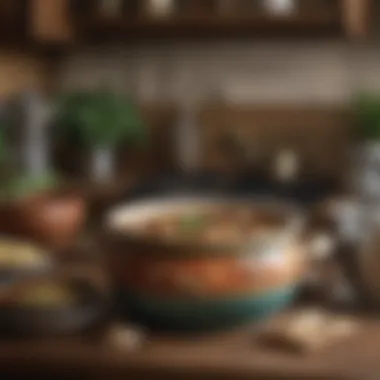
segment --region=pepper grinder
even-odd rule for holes
[[[107,17],[120,17],[123,11],[123,0],[100,0],[98,5],[101,16]]]
[[[296,181],[299,174],[300,168],[300,164],[299,157],[294,149],[290,148],[283,148],[276,153],[273,164],[273,173],[275,178],[280,182],[284,184],[288,184]]]
[[[293,14],[295,12],[296,8],[296,4],[295,0],[263,0],[263,7],[266,11],[272,15],[277,16],[289,16]]]
[[[175,6],[175,1],[171,0],[148,0],[147,5],[147,12],[151,15],[158,17],[166,17],[172,14],[174,10]]]
[[[49,170],[50,146],[48,136],[48,129],[51,123],[53,114],[53,106],[40,94],[36,92],[30,92],[24,97],[26,113],[24,143],[24,162],[27,172],[32,175],[37,175]]]
[[[176,134],[177,160],[180,170],[189,173],[195,171],[198,166],[198,130],[196,112],[197,107],[191,102],[185,102],[182,106],[179,114],[179,118],[176,130]]]

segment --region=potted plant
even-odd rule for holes
[[[23,238],[33,240],[53,249],[63,249],[70,245],[76,234],[84,224],[85,218],[85,205],[83,199],[78,195],[67,191],[62,182],[54,171],[45,169],[38,172],[31,172],[27,170],[21,170],[15,166],[6,146],[4,135],[0,134],[0,164],[1,168],[0,201],[0,233],[13,235]]]
[[[145,129],[137,108],[132,101],[125,97],[107,90],[100,89],[92,92],[74,92],[64,96],[59,108],[57,120],[57,124],[63,138],[68,139],[81,146],[90,154],[89,166],[91,179],[98,183],[104,183],[114,178],[116,150],[119,145],[127,142],[131,144],[141,143],[145,135]]]
[[[360,140],[359,151],[359,156],[356,162],[356,167],[354,181],[354,185],[359,196],[368,198],[380,200],[380,94],[370,93],[361,93],[354,98],[354,111],[355,121],[358,128],[358,136]]]

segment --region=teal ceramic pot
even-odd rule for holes
[[[296,293],[296,286],[288,286],[270,291],[256,296],[248,295],[242,296],[199,299],[169,299],[139,294],[127,290],[121,286],[117,291],[117,303],[122,316],[154,329],[169,331],[204,331],[228,328],[250,322],[259,321],[283,309],[292,302]]]
[[[304,249],[300,236],[302,229],[302,219],[296,210],[278,203],[237,199],[179,197],[175,198],[146,201],[119,207],[111,211],[107,218],[105,240],[109,254],[108,261],[112,281],[117,299],[117,304],[123,315],[139,323],[158,329],[182,331],[200,331],[229,328],[245,323],[262,320],[283,309],[291,303],[297,293],[297,289],[305,270]],[[135,227],[154,216],[193,210],[198,207],[202,210],[219,205],[227,205],[239,207],[243,206],[257,212],[275,215],[266,233],[251,237],[248,242],[243,239],[237,244],[205,244],[196,240],[190,242],[173,239],[159,238],[133,232]]]

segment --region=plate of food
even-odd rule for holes
[[[106,313],[106,298],[101,291],[87,280],[79,279],[46,278],[30,279],[12,286],[2,300],[0,308],[0,333],[4,336],[30,336],[63,335],[79,333],[95,326]]]
[[[4,238],[0,238],[0,285],[7,285],[15,281],[29,277],[40,276],[48,273],[53,267],[52,258],[44,249],[32,243],[20,240],[12,239],[2,237]]]

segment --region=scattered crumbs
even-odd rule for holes
[[[280,348],[289,351],[294,351],[302,353],[314,352],[337,343],[351,336],[359,330],[360,324],[352,318],[336,315],[320,309],[305,309],[283,317],[276,318],[259,333],[258,337],[260,342],[266,345],[275,348]]]
[[[132,351],[137,350],[144,344],[145,340],[145,335],[143,331],[137,327],[126,325],[118,325],[111,327],[107,335],[107,339],[108,345],[117,349]]]

